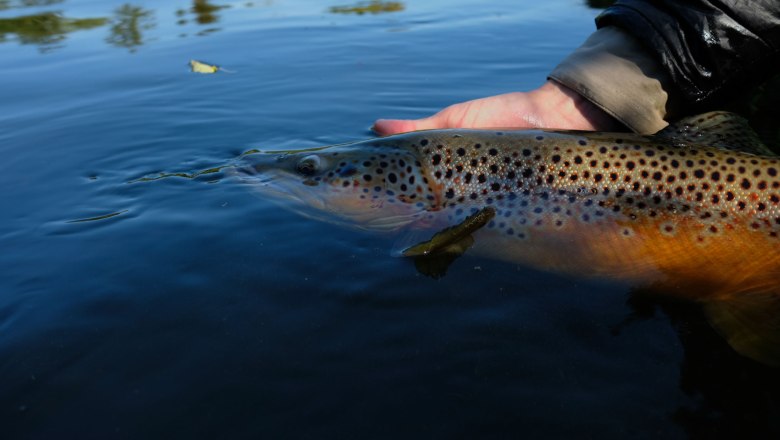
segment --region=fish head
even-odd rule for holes
[[[436,198],[419,160],[415,149],[401,141],[384,138],[346,144],[293,151],[269,151],[243,155],[241,164],[235,169],[244,181],[253,184],[253,188],[262,196],[307,216],[336,223],[345,223],[365,229],[378,230],[395,230],[413,222],[435,206]]]

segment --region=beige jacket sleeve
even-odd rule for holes
[[[668,125],[666,119],[672,111],[672,104],[667,90],[671,90],[670,80],[660,66],[633,37],[614,27],[606,27],[598,30],[587,39],[585,43],[559,64],[550,74],[549,78],[577,92],[635,132],[646,134],[655,133]]]

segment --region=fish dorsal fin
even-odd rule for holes
[[[769,366],[780,367],[780,298],[777,294],[753,293],[742,293],[732,298],[725,300],[715,300],[705,303],[704,310],[710,323],[726,340],[733,349],[742,355]]]
[[[676,143],[706,145],[724,149],[745,152],[758,155],[765,155],[775,156],[775,154],[762,143],[758,136],[749,126],[746,120],[740,116],[733,113],[722,111],[714,111],[698,115],[684,118],[670,125],[658,132],[656,136],[671,140]]]

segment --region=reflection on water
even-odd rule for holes
[[[141,7],[128,4],[124,4],[115,11],[115,18],[111,27],[111,32],[109,36],[106,40],[109,44],[119,47],[128,48],[131,52],[135,51],[138,46],[144,44],[143,31],[151,29],[155,26],[154,21],[154,12]]]
[[[5,0],[0,0],[0,11],[10,9],[39,6],[48,6],[61,3],[65,0],[21,0],[17,1]]]
[[[402,2],[388,1],[372,0],[368,2],[360,2],[354,5],[336,6],[330,7],[328,12],[340,14],[353,14],[362,15],[367,13],[374,14],[403,11],[406,8]]]
[[[101,17],[95,18],[73,19],[64,17],[58,13],[52,12],[4,19],[0,19],[0,42],[8,41],[8,35],[14,34],[21,44],[36,44],[41,46],[41,51],[48,51],[61,46],[57,44],[65,40],[67,34],[74,31],[89,29],[105,25],[109,19]]]
[[[146,43],[145,32],[156,27],[154,10],[127,3],[116,9],[113,17],[77,18],[67,18],[59,11],[51,11],[11,18],[0,18],[0,43],[13,41],[12,35],[16,36],[15,40],[22,44],[39,44],[41,52],[45,53],[63,47],[62,43],[70,32],[101,27],[111,23],[108,36],[104,40],[113,46],[129,49],[130,52],[135,52],[138,47]],[[220,21],[219,11],[232,6],[214,4],[208,0],[193,0],[190,8],[181,8],[176,10],[177,24],[184,25],[191,21],[201,25],[210,25]],[[65,0],[0,0],[0,11],[37,6],[49,6],[62,3]],[[218,28],[210,27],[197,33],[197,35],[205,35],[219,30]],[[253,7],[255,3],[247,2],[244,7]],[[194,15],[191,20],[187,18],[188,13]],[[271,2],[265,2],[266,7]]]
[[[209,3],[208,0],[193,0],[193,5],[190,11],[196,15],[196,21],[200,24],[210,24],[219,21],[219,16],[215,13],[222,9],[229,8],[229,5],[214,5]]]
[[[186,18],[188,13],[195,15],[193,21],[199,25],[208,25],[216,23],[221,19],[217,12],[232,7],[229,5],[216,5],[211,3],[207,0],[193,0],[190,10],[182,9],[178,9],[175,16],[179,17],[177,25],[186,25],[191,21]],[[196,35],[201,36],[221,30],[215,27],[210,27],[197,32]],[[244,6],[251,7],[251,3]]]
[[[0,43],[12,41],[9,35],[15,35],[17,41],[23,44],[35,44],[40,46],[40,52],[45,53],[60,48],[68,33],[78,30],[84,30],[104,26],[111,21],[110,34],[104,41],[114,46],[128,49],[132,52],[145,43],[144,32],[155,27],[153,10],[130,4],[125,4],[113,12],[115,16],[112,20],[106,17],[84,18],[67,18],[59,11],[48,11],[32,15],[0,19]],[[219,11],[230,8],[230,4],[215,4],[209,0],[192,0],[190,8],[178,8],[175,13],[177,25],[185,25],[193,21],[199,25],[212,25],[220,21]],[[399,12],[405,10],[405,3],[396,1],[371,0],[358,2],[351,5],[340,5],[329,7],[328,12],[336,14],[353,14],[357,15]],[[66,0],[0,0],[0,11],[33,7],[42,7],[63,4]],[[613,4],[615,0],[586,0],[586,4],[593,8],[605,8]],[[218,31],[221,28],[209,27],[195,33],[200,36]],[[255,6],[255,2],[245,2],[242,7],[250,8]],[[268,7],[273,1],[267,0],[263,4]]]
[[[616,0],[586,0],[586,4],[590,7],[596,9],[604,9],[610,6],[615,3]]]

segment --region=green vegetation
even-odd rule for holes
[[[367,13],[374,14],[403,11],[406,7],[402,2],[388,1],[372,0],[367,2],[360,2],[352,6],[336,6],[329,8],[329,12],[340,14],[353,14],[362,15]]]

